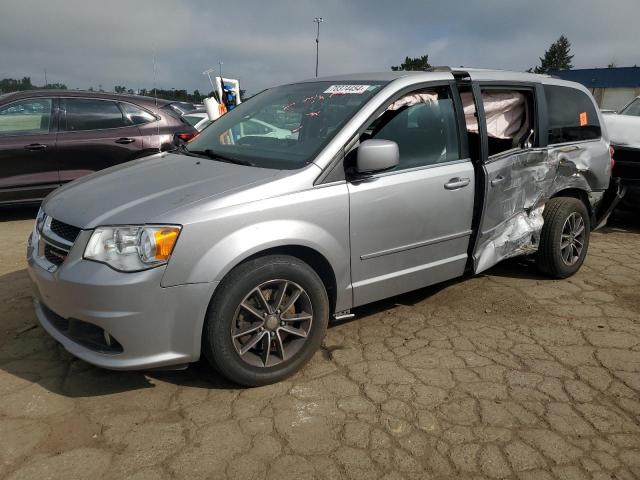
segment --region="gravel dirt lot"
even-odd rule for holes
[[[0,263],[0,479],[186,478],[291,479],[323,478],[386,479],[472,478],[563,479],[640,479],[640,222],[632,218],[594,234],[585,266],[574,278],[554,282],[538,275],[532,264],[512,260],[482,275],[414,292],[356,310],[356,320],[331,326],[323,348],[303,371],[281,384],[253,389],[235,388],[199,364],[181,372],[119,373],[97,369],[68,355],[35,323],[24,253],[35,210],[2,211]]]

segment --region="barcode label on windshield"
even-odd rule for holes
[[[332,85],[326,90],[322,93],[329,94],[360,94],[364,93],[369,89],[370,85]]]

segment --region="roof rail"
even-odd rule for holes
[[[452,71],[451,67],[447,66],[431,66],[433,67],[426,68],[425,71],[434,72],[452,72]]]

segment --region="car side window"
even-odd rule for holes
[[[243,122],[245,134],[248,135],[262,135],[271,133],[274,130],[256,121],[250,119],[249,121]]]
[[[65,99],[61,99],[61,107],[65,114],[61,123],[61,130],[66,131],[82,131],[123,127],[127,126],[123,113],[116,102],[107,100],[76,98],[69,98]]]
[[[48,98],[32,98],[17,101],[4,106],[0,107],[0,135],[18,135],[41,134],[49,133],[51,125],[52,115],[52,99]]]
[[[251,141],[256,137],[280,139],[284,140],[289,139],[295,139],[297,135],[288,129],[281,129],[274,125],[269,124],[261,120],[257,120],[252,118],[239,123],[230,130],[233,136],[234,141],[240,144],[246,141]]]
[[[636,116],[640,116],[640,98],[638,98],[626,106],[623,110],[620,111],[620,114],[625,115]]]
[[[601,129],[596,109],[592,100],[586,93],[574,88],[551,85],[544,85],[547,108],[549,129],[548,134],[548,144],[554,144],[597,139],[601,137]]]
[[[373,121],[361,136],[360,141],[371,139],[382,139],[396,142],[399,148],[400,162],[394,170],[399,170],[442,163],[460,159],[457,122],[453,101],[447,87],[418,90],[405,95],[392,103],[377,119]]]
[[[151,122],[156,120],[155,116],[149,112],[129,103],[120,103],[121,108],[124,113],[125,119],[126,122],[131,125],[138,125]]]

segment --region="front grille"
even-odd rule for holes
[[[60,249],[49,244],[45,244],[44,249],[44,255],[47,260],[54,265],[59,266],[64,262],[68,253],[64,250]]]
[[[38,245],[38,256],[46,260],[50,265],[44,267],[48,270],[50,266],[58,267],[64,262],[81,230],[81,229],[47,216],[40,230],[40,239]]]
[[[615,152],[614,155],[615,164],[612,176],[621,178],[624,180],[636,180],[640,179],[640,151],[622,148],[614,145]]]
[[[123,353],[123,346],[112,336],[104,330],[96,325],[75,319],[67,319],[57,314],[51,310],[45,305],[41,304],[42,309],[46,314],[47,318],[52,325],[65,336],[88,349],[102,353]]]
[[[62,222],[55,219],[51,220],[50,230],[57,235],[63,239],[73,244],[81,230],[81,229],[71,225]]]

